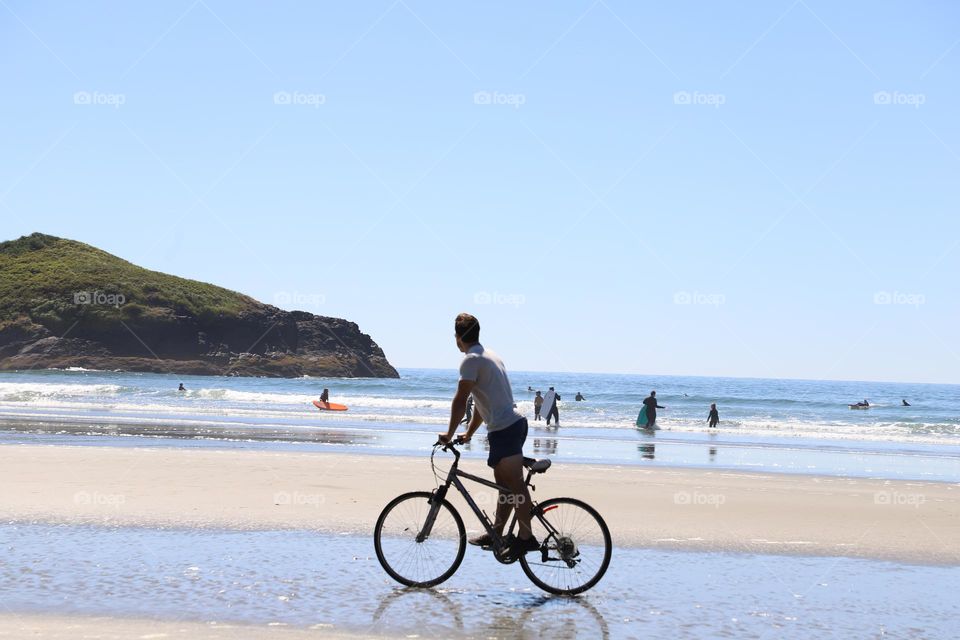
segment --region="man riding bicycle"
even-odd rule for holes
[[[528,429],[527,420],[515,411],[512,391],[504,365],[495,353],[483,347],[479,341],[480,324],[471,314],[461,313],[455,320],[455,334],[457,346],[465,355],[460,367],[460,377],[456,394],[453,398],[448,432],[439,435],[440,442],[446,443],[451,441],[464,416],[468,397],[473,395],[475,410],[461,441],[468,442],[483,422],[487,424],[489,446],[488,465],[494,469],[495,481],[512,493],[500,492],[494,526],[501,536],[511,510],[515,504],[519,524],[518,537],[512,541],[507,553],[512,558],[540,548],[531,531],[531,500],[523,479],[523,447]],[[488,533],[468,541],[472,544],[488,548],[494,543]]]

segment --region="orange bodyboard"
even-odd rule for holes
[[[315,400],[311,403],[319,409],[323,411],[329,410],[330,411],[344,411],[349,410],[347,406],[341,404],[325,402],[325,403],[318,400]]]

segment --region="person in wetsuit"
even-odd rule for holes
[[[718,425],[719,421],[719,416],[717,408],[715,403],[712,403],[710,411],[708,417],[708,425],[710,428],[714,428]]]
[[[667,408],[657,404],[656,395],[656,391],[651,391],[650,396],[643,400],[643,403],[646,407],[647,422],[646,427],[651,428],[655,425],[656,417],[656,409],[661,408]]]

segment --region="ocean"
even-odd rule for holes
[[[528,372],[510,373],[518,412],[530,418],[529,454],[568,462],[694,466],[764,471],[960,481],[960,385]],[[454,370],[400,369],[400,379],[248,378],[90,371],[77,369],[0,373],[0,442],[141,446],[194,446],[277,448],[412,455],[428,452],[437,432],[444,430],[458,376]],[[533,389],[545,391],[552,385],[561,396],[559,429],[533,420]],[[657,433],[639,432],[634,425],[643,398],[654,388],[660,404]],[[310,404],[327,387],[332,401],[350,406],[346,413],[320,412]],[[722,421],[716,430],[706,427],[707,412],[715,401]],[[847,405],[867,398],[872,406],[866,410],[851,410]],[[472,455],[481,456],[483,444],[472,444]],[[581,403],[573,400],[578,391],[587,399]],[[188,391],[176,391],[181,381]]]

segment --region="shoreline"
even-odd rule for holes
[[[689,469],[801,476],[927,482],[954,484],[960,482],[960,451],[938,451],[931,447],[898,450],[867,450],[798,441],[780,443],[739,441],[727,434],[711,434],[711,440],[691,438],[687,434],[661,431],[658,436],[631,433],[623,437],[585,437],[579,433],[534,432],[528,439],[527,455],[550,458],[558,465],[625,466],[640,469]],[[147,427],[130,428],[112,425],[80,425],[63,422],[49,424],[25,423],[17,426],[0,421],[0,446],[42,446],[243,451],[414,458],[427,459],[431,449],[423,444],[435,436],[436,431],[395,428],[347,426],[315,426],[308,429],[281,427],[274,429],[260,426],[234,432],[169,425],[154,431]],[[464,451],[465,459],[484,460],[486,443],[481,439]]]
[[[48,445],[0,445],[0,518],[9,523],[83,524],[116,527],[202,528],[249,530],[306,530],[369,536],[379,512],[390,499],[406,491],[431,489],[434,485],[428,457],[201,449],[84,447]],[[867,558],[919,564],[960,565],[960,485],[952,483],[886,480],[667,467],[639,467],[627,465],[556,464],[544,475],[536,477],[534,499],[566,495],[586,500],[605,517],[617,547],[787,555]],[[458,494],[451,500],[464,517],[469,536],[480,527]],[[463,458],[463,469],[482,476],[491,474],[481,460]],[[472,495],[486,511],[496,501],[493,493],[478,491]],[[438,470],[445,471],[448,460],[438,454]]]

